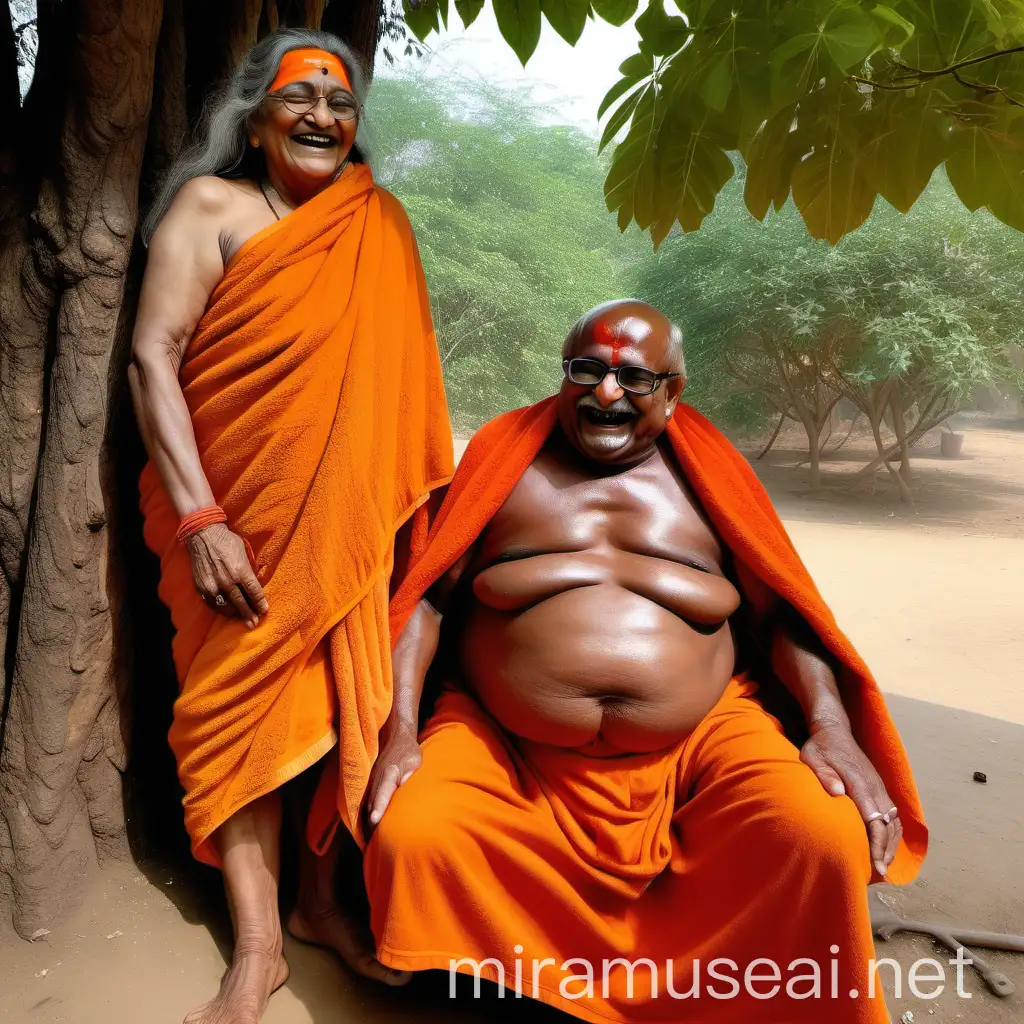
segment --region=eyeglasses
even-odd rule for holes
[[[625,391],[640,395],[651,395],[659,386],[661,381],[681,376],[681,373],[657,373],[647,368],[638,366],[624,366],[613,368],[596,359],[578,357],[562,361],[563,373],[575,384],[594,387],[601,383],[609,373],[614,373],[617,385]]]
[[[336,120],[347,121],[354,119],[358,114],[360,108],[348,93],[338,92],[327,96],[283,96],[277,93],[268,93],[268,98],[278,100],[291,112],[298,115],[306,115],[316,108],[321,99],[325,99],[330,113]]]

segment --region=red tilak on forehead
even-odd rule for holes
[[[626,343],[620,335],[617,329],[612,328],[606,321],[602,321],[597,324],[594,332],[598,341],[611,347],[611,367],[618,367],[620,351]]]

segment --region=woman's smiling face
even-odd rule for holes
[[[284,184],[303,190],[320,187],[332,180],[349,156],[358,126],[359,105],[346,84],[334,75],[313,71],[307,77],[290,83],[268,96],[251,126],[250,142],[262,148],[269,167]]]

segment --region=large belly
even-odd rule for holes
[[[509,731],[537,742],[576,747],[599,738],[627,751],[659,750],[688,734],[717,702],[733,673],[735,652],[729,625],[720,612],[733,602],[727,601],[703,617],[717,622],[688,621],[657,601],[614,582],[597,582],[561,591],[522,607],[496,608],[478,599],[473,603],[462,633],[462,659],[467,681],[487,709]],[[715,581],[731,588],[727,581],[714,577]]]

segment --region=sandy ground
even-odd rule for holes
[[[794,453],[781,450],[759,465],[793,537],[839,620],[878,675],[913,762],[933,834],[931,852],[919,882],[900,891],[886,889],[887,899],[907,917],[1024,934],[1024,691],[1021,580],[1024,576],[1024,431],[973,427],[962,460],[919,459],[918,501],[914,509],[898,507],[884,483],[853,496],[839,486],[854,464],[852,459],[829,464],[823,494],[809,496]],[[228,937],[222,906],[216,894],[188,885],[186,871],[149,865],[114,864],[93,884],[86,904],[68,925],[30,945],[7,936],[0,940],[0,1018],[13,1022],[174,1024],[216,989]],[[292,979],[272,1000],[266,1024],[311,1024],[437,1020],[478,1021],[563,1018],[523,1003],[451,1004],[445,977],[420,981],[404,992],[384,991],[351,978],[328,953],[288,943]],[[893,1020],[981,1022],[1003,1024],[1024,1019],[1024,955],[990,953],[987,958],[1022,988],[1007,1001],[994,998],[969,968],[965,980],[972,999],[958,999],[951,987],[936,1001],[919,1000],[886,984]],[[903,936],[879,945],[879,956],[893,956],[906,967],[920,957],[948,958],[924,938]],[[986,786],[971,781],[975,770],[987,772]]]

